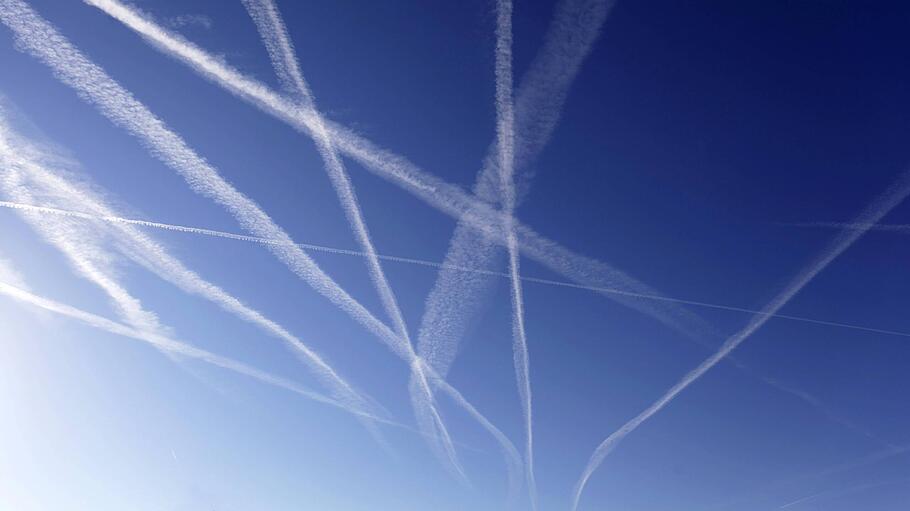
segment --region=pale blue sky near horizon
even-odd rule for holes
[[[897,2],[697,2],[618,1],[574,82],[551,140],[527,171],[529,188],[516,216],[536,231],[575,252],[607,262],[672,298],[760,310],[837,232],[793,223],[849,221],[908,168],[910,131],[910,6]],[[425,510],[504,510],[505,470],[496,442],[449,399],[439,403],[474,488],[465,488],[447,472],[421,436],[405,428],[383,427],[390,449],[383,449],[352,415],[200,362],[169,358],[138,342],[0,298],[0,508],[21,510]],[[579,510],[690,511],[830,510],[902,510],[910,498],[910,452],[875,457],[910,442],[910,343],[908,337],[774,318],[733,353],[748,372],[723,361],[625,440],[593,475]],[[494,83],[495,1],[277,1],[321,113],[407,159],[433,175],[469,190],[495,133]],[[541,511],[568,509],[573,487],[595,447],[711,353],[653,318],[590,291],[526,282],[524,288],[534,407],[535,459]],[[27,3],[168,125],[299,242],[358,250],[313,141],[196,74],[96,8],[79,1],[32,0]],[[71,177],[91,187],[125,217],[241,233],[239,224],[220,206],[192,192],[183,179],[16,45],[11,30],[0,24],[0,86],[5,120],[18,132],[69,157]],[[148,234],[194,270],[284,326],[324,356],[340,373],[409,427],[417,427],[408,397],[408,368],[371,335],[256,244],[146,228]],[[910,235],[875,231],[866,234],[785,306],[783,314],[909,333]],[[189,295],[123,257],[115,276],[181,340],[319,390],[319,382],[279,341],[200,297]],[[500,279],[463,341],[448,380],[518,446],[523,444],[523,423],[512,362],[511,311],[508,280]],[[418,199],[344,158],[378,253],[433,261],[443,260],[456,222]],[[145,0],[129,3],[243,72],[279,90],[267,52],[241,2]],[[0,253],[37,294],[119,321],[102,290],[84,279],[14,211],[0,208]],[[433,267],[383,261],[409,329],[416,334],[438,272]],[[557,2],[517,0],[514,5],[514,67],[519,82],[542,42]],[[386,319],[362,258],[314,251],[312,258],[377,317]],[[719,332],[700,341],[715,347],[750,320],[748,313],[684,305]],[[522,274],[557,281],[565,277],[523,257]],[[901,204],[882,222],[910,225],[910,204]],[[790,394],[761,381],[764,377],[792,389]],[[523,492],[515,509],[530,509]]]

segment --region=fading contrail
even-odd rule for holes
[[[805,267],[793,278],[783,290],[764,307],[765,314],[754,316],[744,328],[726,340],[720,349],[687,374],[655,402],[604,440],[595,450],[575,487],[572,504],[573,511],[577,508],[583,490],[593,471],[597,469],[607,455],[630,433],[664,407],[679,394],[724,358],[762,326],[775,313],[785,305],[820,272],[864,234],[869,229],[852,229],[842,231]],[[862,211],[852,223],[860,225],[875,224],[910,194],[910,171],[906,171],[898,177],[897,181]]]
[[[264,383],[286,389],[311,400],[332,406],[361,417],[383,423],[396,424],[361,410],[357,410],[314,391],[305,388],[289,380],[275,376],[242,363],[151,332],[140,331],[133,328],[71,306],[36,295],[16,286],[0,281],[0,294],[35,307],[74,319],[93,327],[115,334],[146,342],[161,350],[178,355],[196,359],[258,380]]]
[[[403,157],[380,148],[371,142],[328,120],[323,120],[335,147],[379,176],[409,191],[439,210],[467,223],[494,239],[501,245],[506,245],[507,237],[503,230],[505,214],[476,199],[457,186],[445,182],[425,172]],[[315,138],[316,122],[313,113],[280,96],[265,85],[242,74],[178,35],[173,34],[116,0],[86,0],[144,37],[159,49],[185,63],[205,77],[278,119]],[[606,264],[574,253],[544,238],[516,220],[514,225],[519,246],[527,256],[574,281],[589,283],[593,280],[603,287],[620,287],[643,294],[658,294],[648,287],[622,272]],[[664,307],[618,295],[607,295],[612,299],[654,317],[663,323],[688,335],[700,335],[702,325],[684,311],[674,307]]]
[[[893,232],[910,233],[910,224],[872,224],[850,223],[828,222],[804,222],[802,223],[785,223],[780,225],[785,225],[799,227],[812,227],[838,229],[859,230],[864,230]]]
[[[515,167],[515,117],[514,113],[512,55],[513,38],[512,29],[513,6],[511,0],[498,0],[496,4],[495,86],[496,140],[499,171],[499,185],[504,222],[503,230],[507,238],[506,243],[508,253],[512,311],[513,361],[524,422],[525,443],[524,458],[525,472],[531,508],[537,510],[537,493],[533,462],[533,426],[532,399],[529,368],[529,357],[525,327],[523,294],[520,277],[520,258],[513,226],[513,218],[516,206]]]
[[[749,314],[763,314],[774,318],[892,336],[910,337],[910,333],[851,324],[777,313],[771,314],[760,310],[658,295],[648,295],[629,292],[620,289],[576,284],[572,282],[525,276],[521,276],[522,281],[536,284],[595,292],[603,294],[617,294],[645,300],[666,301],[686,305]],[[201,235],[260,244],[277,244],[279,241],[222,231],[115,216],[94,215],[77,211],[0,200],[0,207],[15,210],[30,211],[86,220],[113,223],[120,223],[184,233]],[[460,273],[474,273],[486,276],[510,279],[511,274],[500,271],[486,270],[474,267],[458,266],[428,260],[390,255],[378,254],[378,258],[394,262],[422,266]],[[364,253],[360,251],[314,244],[296,243],[306,250],[356,257],[365,257]],[[706,347],[707,343],[699,343]]]
[[[283,327],[247,306],[217,286],[203,279],[172,256],[161,246],[129,224],[115,223],[113,232],[125,254],[161,277],[189,293],[202,296],[243,320],[250,322],[283,341],[332,393],[334,398],[345,402],[350,406],[364,409],[371,408],[368,400],[357,391],[314,351]],[[43,165],[41,160],[52,160],[54,156],[10,132],[0,118],[0,157],[6,168],[4,183],[12,193],[30,195],[21,180],[26,174],[32,184],[45,191],[43,195],[52,196],[94,212],[96,216],[115,218],[114,212],[103,200],[86,188],[76,185]],[[66,230],[43,224],[35,220],[48,239],[64,252],[84,275],[104,289],[116,303],[135,329],[161,333],[157,318],[143,311],[137,300],[95,266],[104,263],[106,258],[86,242],[91,236],[76,239]],[[383,444],[383,440],[373,426],[365,423],[368,430]],[[62,217],[84,216],[73,213]],[[84,229],[74,229],[80,233],[86,233]],[[23,209],[34,214],[36,210]]]
[[[415,404],[415,410],[427,410],[432,417],[433,430],[442,443],[441,449],[436,449],[450,471],[466,484],[467,479],[456,453],[450,434],[437,409],[421,363],[415,363],[417,356],[399,305],[381,266],[374,246],[372,242],[352,185],[336,148],[326,129],[323,117],[317,110],[313,94],[301,71],[295,51],[278,8],[272,0],[242,0],[255,24],[284,87],[299,97],[301,108],[306,109],[313,120],[311,133],[331,181],[360,247],[366,255],[370,276],[396,332],[408,347],[409,363],[419,383],[420,392],[416,395],[420,402]]]
[[[900,484],[904,484],[910,482],[910,478],[899,478],[860,484],[844,488],[815,493],[785,504],[777,509],[786,509],[809,502],[825,498],[839,497],[879,487]]]

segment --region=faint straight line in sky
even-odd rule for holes
[[[523,281],[544,285],[620,295],[648,300],[665,301],[712,309],[766,316],[782,319],[893,336],[910,337],[910,333],[898,331],[779,313],[773,313],[747,308],[679,298],[630,292],[617,289],[528,276],[520,276]],[[263,244],[283,244],[281,241],[209,229],[112,216],[100,216],[69,210],[5,201],[0,201],[0,207],[17,210],[24,210],[71,217],[94,221],[121,223],[185,233]],[[505,272],[456,266],[428,260],[390,255],[377,254],[378,258],[394,262],[443,269],[484,274],[507,279],[511,276]],[[301,248],[331,254],[361,257],[366,257],[363,252],[347,249],[314,244],[296,243]]]

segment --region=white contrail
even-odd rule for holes
[[[764,314],[754,316],[744,328],[726,340],[720,349],[687,374],[655,402],[604,440],[595,450],[575,487],[572,504],[573,511],[577,508],[583,490],[592,473],[603,461],[606,456],[630,433],[664,407],[679,394],[724,358],[762,326],[775,313],[785,305],[820,272],[864,234],[868,229],[853,229],[842,231],[805,267],[789,282],[787,286],[764,307]],[[905,171],[892,186],[862,211],[852,223],[862,225],[876,223],[901,202],[910,194],[910,171]]]
[[[755,309],[656,295],[639,294],[612,288],[582,285],[570,282],[526,276],[520,276],[524,282],[557,287],[561,287],[607,294],[617,294],[645,300],[664,301],[685,305],[749,314],[765,314],[774,318],[893,336],[910,337],[910,333],[818,319],[777,313],[771,314]],[[113,216],[94,215],[77,211],[0,200],[0,207],[15,210],[30,211],[86,220],[113,223],[120,223],[184,233],[201,235],[260,244],[275,244],[279,241],[228,232],[195,227]],[[377,254],[380,259],[406,264],[422,266],[460,273],[474,273],[486,276],[510,279],[510,273],[463,266],[455,266],[435,261],[381,254]],[[297,245],[307,250],[356,257],[366,257],[365,252],[321,245],[298,243]],[[443,373],[437,369],[437,373]]]
[[[557,124],[570,88],[582,64],[598,37],[613,2],[606,0],[563,0],[558,3],[544,39],[544,43],[523,78],[515,96],[514,163],[516,171],[529,165],[548,142]],[[457,353],[457,349],[471,319],[477,316],[492,289],[491,280],[482,275],[512,277],[496,270],[500,265],[499,241],[475,229],[469,218],[456,217],[458,222],[437,280],[427,300],[418,337],[418,353],[443,375],[447,373]],[[499,203],[495,174],[498,166],[495,142],[490,148],[474,184],[475,201],[484,204]],[[461,268],[477,269],[476,274],[465,274]],[[585,284],[569,284],[569,287],[581,286]]]
[[[275,376],[231,359],[214,354],[164,336],[139,330],[77,308],[33,294],[17,286],[0,281],[0,294],[24,303],[80,321],[90,326],[118,335],[128,337],[148,343],[161,350],[187,357],[192,358],[248,376],[268,384],[286,389],[312,400],[338,408],[358,416],[385,423],[390,422],[365,411],[357,410],[323,395],[303,387],[289,380]]]
[[[409,348],[409,362],[416,378],[420,383],[419,403],[415,403],[415,408],[430,411],[434,427],[442,444],[440,453],[452,472],[463,481],[467,482],[448,430],[437,410],[421,364],[414,363],[417,356],[398,303],[381,266],[365,222],[352,185],[339,155],[326,129],[323,117],[317,110],[313,94],[303,75],[285,25],[276,5],[272,0],[242,0],[254,22],[267,49],[273,64],[285,88],[294,92],[300,99],[300,106],[307,110],[312,120],[311,132],[330,179],[360,247],[366,255],[369,273],[387,314],[392,321],[397,333]]]
[[[838,229],[865,230],[877,231],[894,232],[910,233],[910,224],[868,224],[850,223],[828,222],[806,222],[804,223],[785,223],[779,225],[786,225],[800,227],[814,227]]]
[[[115,229],[111,232],[127,255],[156,274],[192,294],[200,295],[240,318],[254,324],[283,341],[331,392],[334,398],[361,409],[371,408],[367,399],[358,392],[315,352],[284,328],[187,268],[158,244],[131,225],[123,223],[113,223]],[[0,158],[5,166],[4,182],[11,193],[28,196],[27,188],[14,181],[14,173],[28,176],[32,188],[43,190],[43,195],[54,197],[93,212],[93,215],[70,212],[62,217],[91,217],[116,218],[112,209],[96,194],[67,180],[43,165],[41,160],[51,160],[52,156],[10,132],[0,118]],[[54,228],[52,224],[47,225],[37,221],[36,227],[43,228],[50,240],[66,253],[82,273],[108,292],[134,328],[161,333],[156,318],[142,310],[137,300],[131,296],[118,284],[110,279],[96,265],[107,259],[87,242],[90,236],[72,240],[73,232],[86,232],[72,225],[65,229]],[[46,209],[17,208],[33,214],[37,212],[46,213]],[[364,425],[382,442],[377,432],[370,424]]]
[[[369,141],[330,121],[322,119],[335,148],[362,164],[367,169],[409,191],[441,211],[466,222],[505,245],[508,239],[502,229],[505,215],[472,197],[460,188],[428,174],[402,157],[380,148]],[[282,121],[315,138],[316,124],[313,113],[280,96],[263,84],[242,74],[178,35],[169,32],[116,0],[84,0],[102,10],[142,36],[166,53],[184,62],[202,75]],[[644,294],[657,294],[645,285],[606,264],[573,253],[548,240],[516,221],[514,225],[519,246],[527,256],[576,282],[589,282],[594,279],[602,287],[621,287]],[[689,335],[699,335],[701,327],[686,312],[674,307],[667,308],[617,295],[607,295],[617,301],[651,316],[668,325]]]
[[[516,195],[514,169],[515,122],[513,92],[512,47],[513,43],[512,26],[513,8],[511,0],[498,0],[496,4],[495,86],[496,140],[499,171],[499,184],[501,203],[505,221],[503,230],[507,237],[512,308],[513,361],[524,422],[525,444],[524,461],[526,478],[531,508],[537,510],[536,485],[533,462],[533,427],[532,398],[529,368],[529,357],[525,327],[523,295],[520,277],[520,262],[517,242],[512,225],[516,204]]]
[[[94,63],[89,60],[51,25],[20,0],[0,0],[0,20],[12,30],[19,47],[48,65],[62,82],[75,89],[84,99],[93,104],[115,124],[124,128],[143,142],[156,157],[179,173],[194,191],[213,200],[228,209],[243,227],[256,236],[281,241],[280,244],[268,245],[272,252],[296,274],[382,340],[396,353],[407,354],[407,349],[400,338],[339,286],[304,252],[294,244],[287,234],[257,205],[222,178],[214,168],[190,148],[179,135],[168,129],[166,125]]]

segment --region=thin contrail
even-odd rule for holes
[[[68,305],[33,294],[19,287],[0,281],[0,294],[41,309],[59,314],[82,322],[88,325],[108,332],[142,341],[162,350],[178,355],[196,359],[258,380],[264,383],[282,388],[298,394],[308,399],[335,407],[358,416],[375,421],[395,425],[386,419],[375,416],[365,411],[355,409],[321,394],[303,387],[289,380],[275,376],[242,363],[151,332],[140,331],[128,326]]]
[[[533,460],[533,427],[532,398],[529,367],[529,357],[525,327],[523,295],[520,277],[520,261],[516,238],[512,224],[516,206],[515,167],[515,121],[513,91],[512,49],[513,41],[512,27],[513,7],[511,0],[498,0],[496,4],[495,93],[497,159],[499,168],[499,184],[502,208],[505,221],[503,229],[507,237],[512,309],[513,360],[524,422],[525,444],[524,458],[525,472],[531,508],[537,510],[537,494]]]
[[[605,294],[617,294],[646,300],[667,301],[680,304],[747,314],[763,314],[775,318],[838,328],[842,328],[893,336],[910,337],[910,333],[851,324],[777,313],[773,314],[754,309],[664,296],[633,293],[613,288],[581,285],[570,282],[526,276],[521,276],[522,281],[543,285],[568,288]],[[0,201],[0,207],[15,210],[23,210],[95,221],[118,223],[221,238],[260,244],[276,244],[281,242],[274,240],[216,230],[113,216],[94,215],[76,211],[8,201]],[[378,258],[394,262],[422,266],[461,273],[473,273],[506,279],[511,279],[510,273],[462,266],[456,266],[428,260],[390,255],[377,254]],[[356,257],[365,257],[364,253],[360,251],[314,244],[296,243],[306,250]]]
[[[785,504],[777,509],[787,509],[800,504],[825,498],[838,497],[847,495],[879,487],[900,484],[910,482],[910,478],[899,478],[860,484],[844,488],[815,493]]]
[[[463,220],[504,246],[508,241],[503,229],[505,214],[476,199],[457,186],[445,182],[425,172],[403,157],[380,148],[371,142],[328,120],[322,119],[335,147],[379,176],[409,191],[429,204],[456,219]],[[169,32],[116,0],[86,0],[144,37],[159,49],[185,63],[205,77],[278,119],[315,138],[316,121],[312,112],[300,108],[265,85],[242,74],[178,35]],[[589,282],[593,279],[605,287],[623,287],[637,293],[658,294],[648,287],[622,272],[604,263],[576,254],[544,238],[515,220],[514,225],[519,246],[527,256],[576,282]],[[613,299],[653,317],[677,330],[690,335],[699,335],[701,326],[679,308],[666,309],[618,295],[608,295]]]
[[[784,223],[779,225],[802,227],[812,227],[838,229],[863,230],[893,232],[910,233],[910,224],[870,224],[850,223],[828,222],[804,222],[802,223]]]
[[[437,410],[421,364],[413,364],[417,356],[400,308],[383,270],[371,239],[347,171],[326,129],[323,117],[316,108],[315,99],[309,85],[302,74],[293,46],[278,8],[272,0],[243,0],[244,5],[252,18],[266,47],[272,62],[285,88],[293,92],[299,99],[299,107],[307,111],[312,120],[311,132],[318,151],[357,241],[366,256],[369,273],[387,314],[392,321],[397,333],[409,349],[410,364],[420,384],[422,407],[431,413],[435,430],[443,444],[441,456],[452,472],[466,483],[466,476],[460,463],[448,430]]]
[[[164,279],[173,283],[187,292],[202,296],[243,320],[250,322],[283,341],[331,392],[334,398],[363,409],[369,408],[368,399],[357,391],[314,351],[284,328],[187,268],[158,244],[131,225],[124,223],[114,223],[115,230],[111,233],[116,235],[125,254]],[[78,186],[41,164],[41,160],[52,159],[50,155],[9,131],[0,118],[0,157],[6,164],[7,177],[4,181],[14,193],[27,194],[25,187],[11,180],[14,172],[21,172],[48,195],[56,197],[94,212],[95,215],[68,213],[63,218],[72,217],[97,216],[116,218],[110,206],[89,190]],[[86,257],[85,251],[88,245],[85,241],[68,239],[71,235],[63,229],[50,229],[45,232],[57,246],[67,254],[81,272],[107,291],[127,317],[132,318],[129,322],[134,328],[161,333],[156,319],[143,311],[137,300],[96,268],[92,259],[103,261],[104,257]],[[373,426],[364,424],[377,440],[384,443]],[[17,208],[26,211],[47,213],[40,209]]]
[[[655,402],[608,437],[596,448],[578,482],[573,495],[572,506],[573,511],[577,508],[582,492],[593,471],[601,464],[606,456],[630,433],[664,407],[679,394],[724,358],[762,326],[775,313],[785,305],[818,274],[865,233],[867,229],[842,230],[821,253],[820,253],[789,282],[787,286],[764,307],[765,314],[754,316],[744,328],[726,340],[719,350],[686,375]],[[852,223],[862,225],[876,223],[901,202],[910,194],[910,171],[905,171],[898,178],[894,184],[862,211]]]

